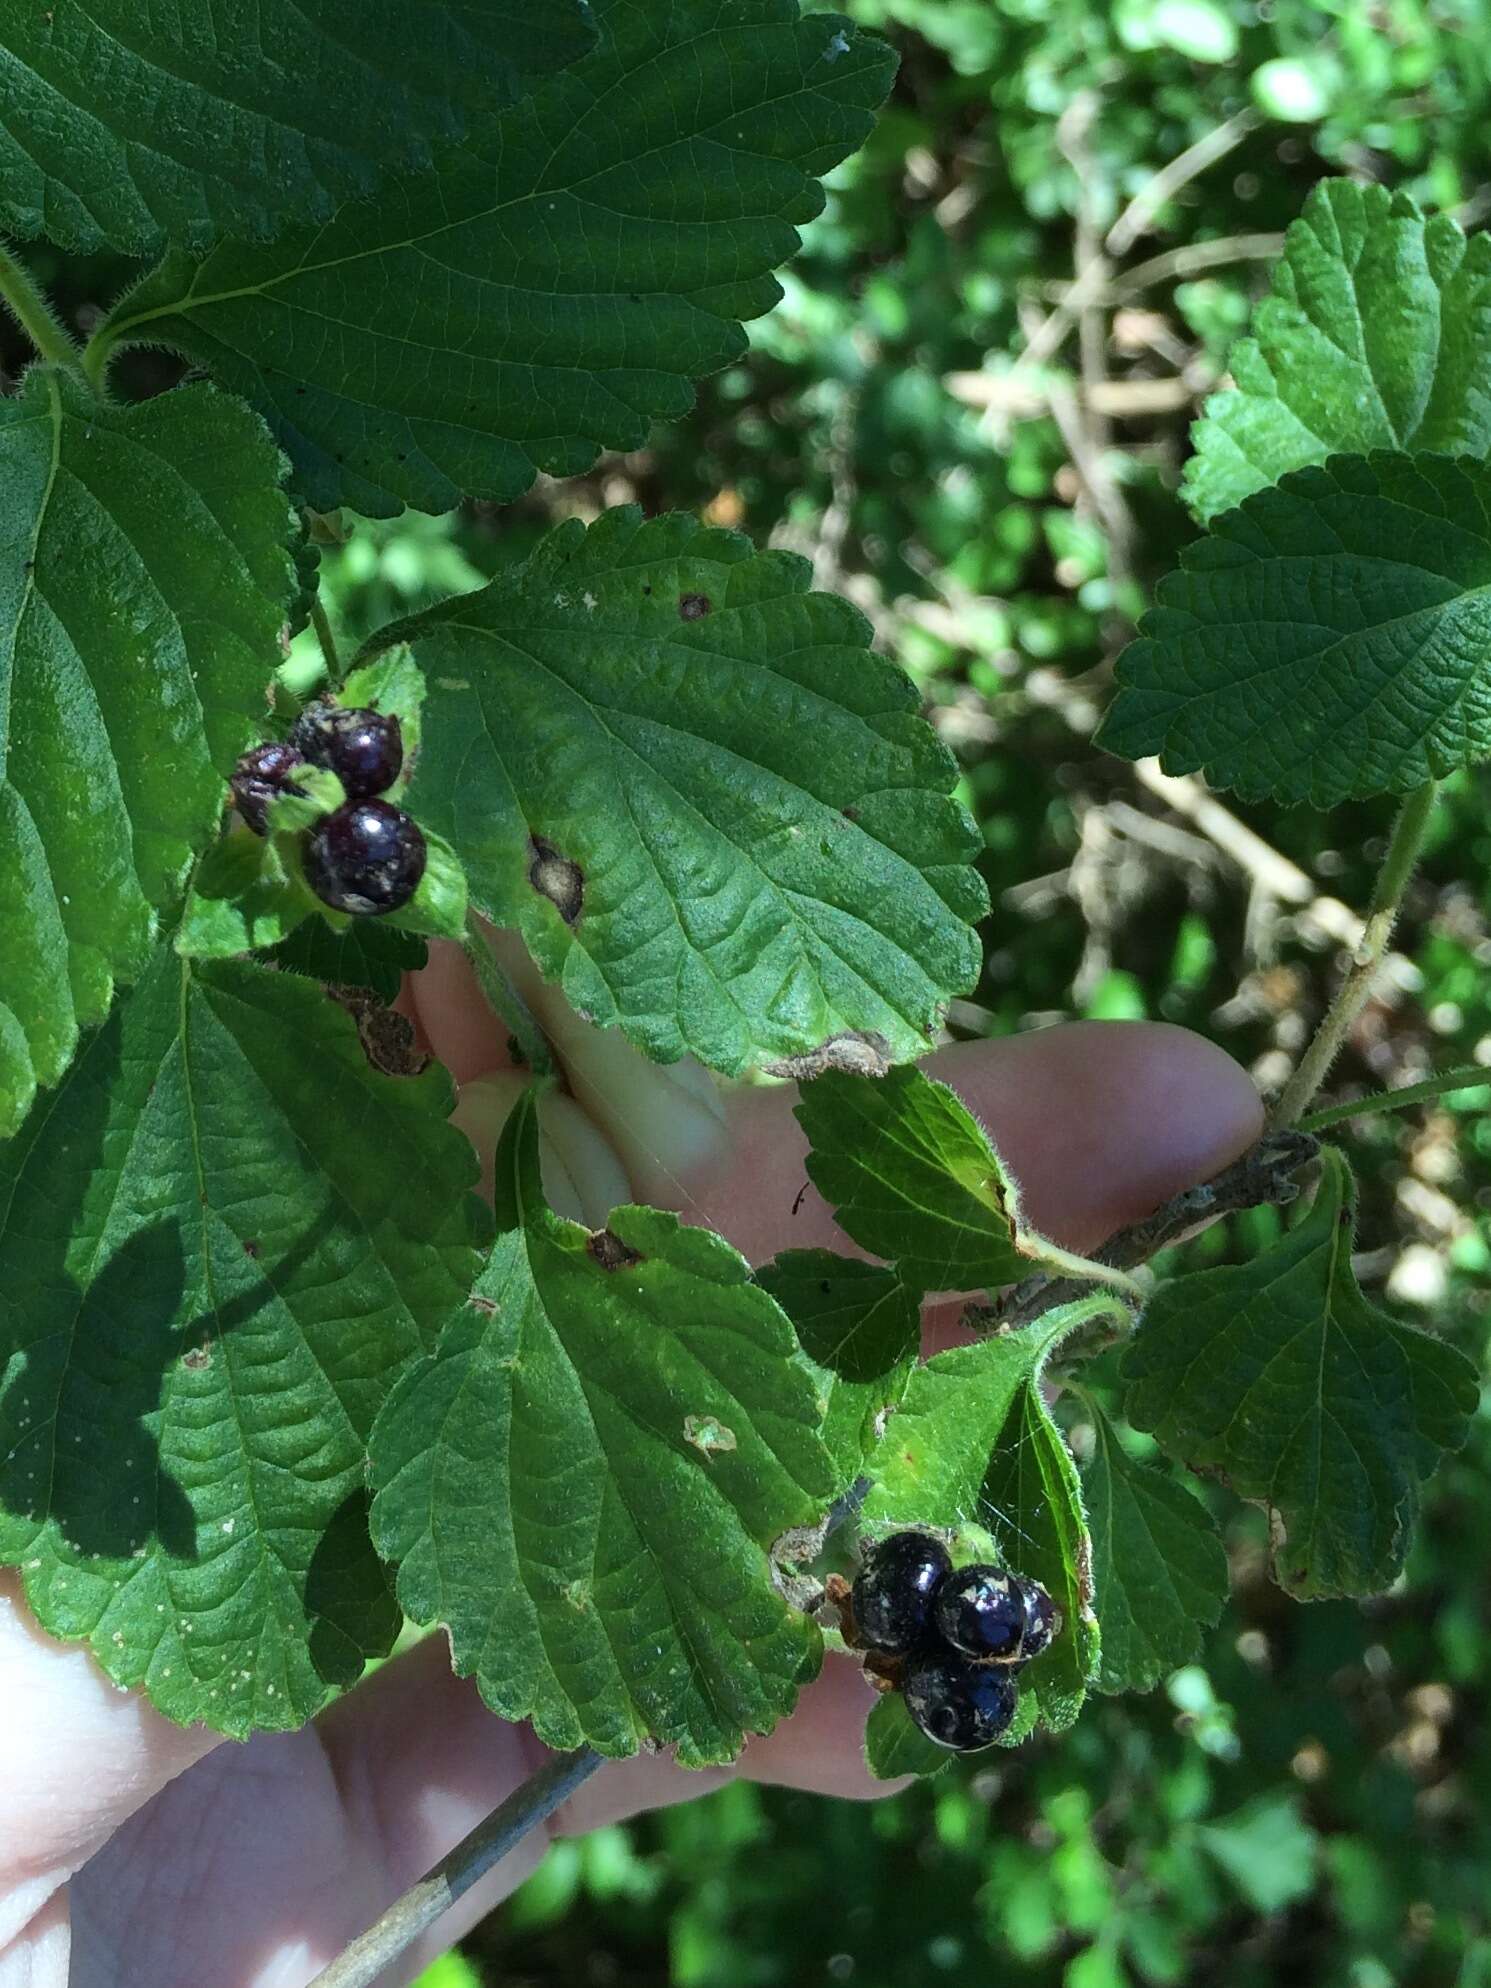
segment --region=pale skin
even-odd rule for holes
[[[0,1573],[0,1988],[299,1988],[547,1756],[528,1730],[500,1723],[452,1673],[440,1635],[392,1662],[302,1732],[237,1744],[168,1724],[143,1699],[110,1686],[83,1647],[55,1645],[33,1626],[11,1575]],[[1247,1075],[1205,1040],[1165,1025],[1077,1024],[1004,1041],[946,1048],[924,1066],[954,1086],[990,1130],[1021,1184],[1027,1219],[1069,1248],[1086,1249],[1242,1153],[1261,1131],[1262,1107]],[[786,1248],[822,1244],[856,1253],[807,1179],[789,1089],[719,1092],[699,1071],[638,1071],[625,1046],[586,1027],[526,979],[563,1062],[572,1096],[545,1108],[545,1176],[555,1203],[595,1221],[623,1193],[712,1225],[756,1262]],[[661,1757],[607,1764],[552,1821],[554,1833],[571,1834],[709,1791],[733,1773],[851,1800],[885,1792],[866,1778],[859,1745],[871,1694],[854,1663],[835,1657],[777,1733],[750,1741],[737,1769],[688,1774]],[[459,953],[441,948],[401,1003],[463,1088],[457,1117],[485,1154],[522,1081]],[[538,1831],[467,1895],[387,1986],[409,1979],[532,1872],[548,1840]],[[924,1324],[932,1346],[956,1334],[956,1303],[929,1304]]]

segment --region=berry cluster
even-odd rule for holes
[[[1018,1701],[1017,1677],[1027,1663],[1045,1651],[1061,1627],[1058,1610],[1041,1586],[987,1562],[954,1568],[947,1547],[931,1534],[906,1530],[879,1541],[867,1555],[849,1594],[856,1639],[879,1657],[893,1660],[895,1677],[914,1723],[933,1742],[956,1751],[973,1751],[993,1743],[1013,1722]]]
[[[310,764],[336,773],[348,799],[306,833],[302,847],[306,879],[318,897],[338,911],[371,916],[399,909],[412,898],[426,867],[427,849],[423,834],[410,816],[380,796],[400,777],[405,756],[398,716],[322,700],[308,707],[292,728],[288,741],[262,744],[241,757],[230,782],[235,805],[246,824],[260,835],[267,834],[269,802],[277,796],[302,792],[293,782],[296,769]]]

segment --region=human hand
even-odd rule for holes
[[[299,1988],[547,1756],[528,1729],[499,1722],[451,1671],[444,1637],[433,1637],[388,1664],[303,1731],[236,1744],[167,1723],[141,1698],[115,1690],[81,1647],[56,1645],[31,1623],[9,1574],[0,1581],[0,1988]],[[1216,1048],[1182,1030],[1149,1024],[1076,1024],[1031,1035],[945,1049],[927,1060],[985,1122],[1021,1184],[1028,1219],[1067,1247],[1085,1250],[1245,1151],[1261,1131],[1262,1109],[1248,1077]],[[524,984],[553,1039],[573,1095],[547,1099],[541,1113],[547,1188],[559,1209],[598,1224],[617,1199],[642,1199],[716,1228],[756,1263],[791,1245],[855,1250],[806,1179],[791,1089],[720,1091],[697,1069],[645,1067],[618,1037],[589,1029],[529,977]],[[738,1767],[689,1774],[662,1757],[607,1763],[550,1822],[565,1835],[706,1792],[733,1774],[851,1798],[882,1792],[862,1767],[861,1736],[871,1696],[855,1664],[833,1661],[776,1733],[750,1741]],[[486,1157],[523,1083],[457,949],[440,947],[404,1004],[463,1088],[456,1116]],[[407,1961],[407,1979],[524,1879],[546,1847],[535,1833],[469,1893]],[[928,1304],[924,1334],[936,1346],[955,1334],[960,1302]]]

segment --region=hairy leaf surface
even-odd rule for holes
[[[1467,459],[1376,454],[1298,471],[1215,522],[1210,535],[1187,549],[1116,667],[1120,689],[1097,738],[1106,749],[1133,760],[1155,753],[1168,773],[1202,771],[1214,786],[1328,809],[1346,799],[1402,792],[1491,755],[1491,466]]]
[[[1239,1495],[1265,1503],[1275,1524],[1275,1570],[1282,1585],[1303,1599],[1376,1593],[1389,1586],[1401,1567],[1423,1484],[1444,1452],[1462,1443],[1477,1399],[1476,1371],[1457,1350],[1369,1305],[1351,1270],[1355,1195],[1349,1167],[1335,1149],[1325,1148],[1321,1184],[1308,1215],[1276,1245],[1248,1263],[1177,1277],[1160,1286],[1123,1361],[1128,1419],[1179,1461],[1220,1472]]]
[[[452,1091],[442,1072],[396,1081],[370,1069],[350,1019],[306,978],[241,964],[192,969],[166,950],[0,1157],[0,1558],[21,1568],[30,1607],[53,1635],[85,1638],[105,1672],[121,1685],[142,1685],[166,1715],[233,1734],[298,1725],[390,1642],[400,1619],[367,1532],[365,1451],[373,1416],[394,1377],[426,1344],[474,1274],[486,1218],[470,1193],[477,1171],[469,1144],[445,1122]]]
[[[531,1093],[510,1117],[496,1159],[499,1240],[469,1302],[449,1318],[436,1349],[400,1381],[372,1433],[374,1539],[398,1569],[398,1596],[410,1616],[447,1625],[455,1664],[504,1719],[529,1719],[546,1744],[628,1755],[650,1734],[692,1765],[733,1758],[747,1733],[767,1731],[788,1712],[821,1658],[816,1625],[786,1604],[773,1583],[769,1548],[784,1530],[818,1520],[834,1492],[831,1462],[818,1437],[818,1400],[786,1319],[722,1239],[645,1207],[618,1208],[598,1235],[553,1214],[541,1199],[536,1115]]]
[[[1074,1721],[1099,1662],[1099,1628],[1092,1610],[1090,1547],[1077,1470],[1042,1395],[1041,1377],[1052,1354],[1073,1331],[1104,1313],[1123,1313],[1116,1300],[1099,1295],[1056,1309],[1028,1328],[939,1354],[919,1368],[867,1469],[876,1480],[862,1511],[862,1525],[873,1534],[905,1525],[955,1528],[974,1524],[990,1533],[1004,1565],[1043,1583],[1063,1612],[1065,1626],[1048,1651],[1021,1676],[1021,1692],[1048,1726],[1060,1731]],[[1006,1738],[1028,1731],[1028,1714]]]
[[[1198,1498],[1160,1469],[1129,1457],[1111,1424],[1095,1404],[1090,1404],[1095,1448],[1081,1474],[1092,1544],[1092,1574],[1102,1647],[1098,1689],[1111,1693],[1151,1690],[1167,1672],[1199,1658],[1203,1629],[1215,1624],[1228,1593],[1228,1559],[1210,1514]]]
[[[60,371],[34,367],[17,397],[0,403],[0,1137],[17,1127],[37,1089],[62,1075],[83,1027],[106,1014],[116,981],[133,979],[147,958],[156,911],[174,896],[194,851],[219,821],[225,799],[224,779],[261,713],[293,584],[290,509],[279,487],[284,464],[257,416],[207,386],[187,387],[127,410],[105,410]]]
[[[597,50],[489,123],[439,175],[395,181],[374,204],[350,204],[323,228],[293,232],[267,247],[227,243],[199,262],[175,253],[114,311],[104,342],[165,343],[209,368],[263,411],[294,463],[299,487],[320,511],[346,503],[367,515],[450,508],[466,493],[506,502],[526,489],[539,469],[563,476],[587,469],[601,447],[640,447],[656,417],[681,415],[692,402],[691,381],[728,365],[746,346],[740,322],[770,309],[780,293],[770,272],[795,252],[798,228],[822,206],[818,177],[863,141],[893,71],[891,52],[830,14],[800,19],[796,0],[670,0],[665,6],[596,0]]]
[[[967,817],[949,796],[954,764],[923,720],[909,679],[867,649],[868,626],[845,601],[809,591],[806,563],[674,515],[646,522],[631,507],[553,531],[519,570],[382,633],[377,644],[410,641],[427,683],[422,739],[408,805],[464,862],[474,905],[500,925],[513,926],[577,1010],[667,1063],[687,1053],[727,1074],[804,1059],[916,1055],[946,998],[976,976],[980,950],[969,924],[986,907]]]
[[[1491,449],[1491,235],[1468,238],[1448,215],[1427,220],[1409,196],[1344,179],[1317,185],[1289,234],[1267,298],[1254,313],[1249,335],[1229,355],[1236,388],[1212,397],[1194,431],[1195,453],[1187,466],[1184,493],[1195,515],[1204,522],[1293,470],[1335,454],[1390,450],[1485,456]]]
[[[168,239],[199,250],[223,233],[263,237],[282,223],[328,219],[348,196],[365,196],[387,178],[430,166],[432,144],[460,136],[469,115],[517,98],[532,81],[584,53],[593,37],[581,0],[425,0],[415,9],[398,0],[211,0],[192,8],[171,0],[52,0],[52,5],[10,5],[0,31],[0,225],[21,236],[44,234],[71,250],[153,251]]]

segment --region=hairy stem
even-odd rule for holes
[[[42,358],[61,366],[76,369],[79,361],[78,349],[27,269],[0,245],[0,298],[30,339]]]
[[[1326,1107],[1308,1114],[1298,1122],[1298,1130],[1312,1133],[1360,1117],[1401,1110],[1467,1089],[1491,1086],[1491,1066],[1469,1065],[1444,1072],[1418,1083]]]
[[[1344,981],[1271,1114],[1270,1126],[1280,1130],[1297,1123],[1315,1096],[1369,998],[1389,942],[1409,880],[1413,874],[1436,803],[1437,783],[1431,780],[1407,796],[1399,812],[1370,901],[1362,937]]]
[[[539,1023],[511,980],[498,964],[474,914],[468,914],[463,950],[476,976],[484,998],[495,1015],[509,1028],[533,1077],[551,1081],[556,1073],[550,1045]]]
[[[342,680],[342,668],[335,638],[324,604],[318,591],[313,597],[310,612],[310,619],[333,683],[339,686]]]
[[[314,1978],[309,1988],[368,1988],[467,1891],[530,1831],[542,1823],[600,1767],[603,1758],[586,1747],[571,1753],[560,1754],[524,1782],[440,1862]]]

